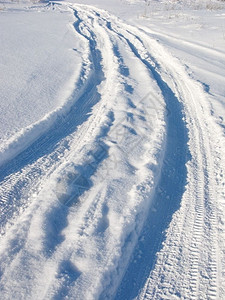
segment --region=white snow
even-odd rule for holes
[[[34,140],[51,125],[56,116],[56,111],[65,104],[74,88],[80,74],[82,61],[79,53],[73,50],[78,48],[80,43],[79,38],[75,36],[73,26],[73,19],[70,12],[66,9],[60,11],[42,7],[34,9],[7,9],[7,4],[1,12],[0,25],[0,34],[1,38],[0,51],[1,73],[0,72],[1,91],[0,114],[1,114],[0,127],[0,139],[1,143],[0,154],[0,163],[10,158],[27,146],[30,142]]]
[[[190,1],[72,0],[52,3],[4,2],[0,11],[0,80],[1,92],[0,115],[0,201],[1,217],[0,256],[0,298],[6,299],[225,299],[225,217],[224,213],[225,197],[224,191],[225,145],[225,68],[224,3],[220,1]]]

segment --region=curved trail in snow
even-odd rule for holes
[[[71,109],[56,120],[50,129],[19,155],[1,167],[0,187],[2,218],[2,229],[0,253],[0,281],[1,297],[5,299],[35,299],[61,299],[66,297],[80,299],[191,299],[221,299],[225,296],[224,277],[224,238],[223,233],[224,215],[222,210],[224,201],[223,188],[223,174],[224,158],[222,154],[222,132],[214,121],[206,104],[207,95],[199,84],[189,77],[181,63],[167,52],[149,33],[123,22],[105,11],[88,6],[66,4],[74,14],[74,30],[85,50],[82,54],[83,62],[78,87],[71,96]]]

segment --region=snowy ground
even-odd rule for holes
[[[1,12],[0,27],[1,42],[0,46],[1,78],[1,95],[0,112],[1,116],[0,127],[1,148],[0,163],[11,158],[26,147],[51,125],[57,114],[63,111],[63,108],[66,104],[68,96],[74,88],[74,82],[78,81],[82,62],[80,56],[72,50],[77,48],[78,41],[74,37],[74,30],[72,27],[73,18],[68,10],[52,10],[51,7],[37,9],[31,8],[23,9],[16,5],[7,10],[7,3]]]
[[[0,201],[1,215],[0,268],[0,299],[225,299],[225,195],[224,191],[225,145],[225,10],[223,2],[211,1],[166,2],[125,1],[81,0],[77,1],[33,4],[26,2],[14,4],[5,2],[0,5],[0,72],[1,92],[0,115]]]

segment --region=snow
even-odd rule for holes
[[[36,139],[39,135],[51,125],[57,110],[67,102],[69,96],[73,90],[81,69],[81,58],[79,54],[73,50],[78,48],[80,42],[78,38],[74,37],[73,26],[72,28],[73,19],[70,13],[66,9],[63,11],[47,9],[27,9],[23,10],[17,9],[13,10],[5,8],[1,13],[0,26],[1,43],[0,48],[1,74],[1,95],[0,112],[1,116],[0,127],[1,150],[0,157],[0,163],[10,158],[20,151],[32,141]]]
[[[34,3],[28,2],[4,3],[0,15],[1,44],[0,49],[1,113],[0,184],[1,234],[0,239],[0,299],[223,299],[225,295],[225,256],[224,173],[225,161],[224,146],[225,90],[224,3],[217,1],[131,1],[75,0],[67,2]]]
[[[225,30],[224,15],[224,10],[192,10],[178,11],[172,12],[158,12],[150,14],[146,19],[139,22],[141,28],[147,31],[169,49],[173,55],[177,56],[186,67],[191,77],[200,82],[210,96],[208,99],[212,112],[220,123],[224,126],[224,122],[225,88],[225,71],[224,67],[225,53],[224,49],[225,43],[224,28]]]

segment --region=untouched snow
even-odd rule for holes
[[[81,0],[77,1],[33,4],[27,2],[14,4],[5,2],[0,12],[1,34],[0,56],[1,92],[0,206],[1,212],[0,260],[0,298],[5,299],[210,299],[225,299],[225,196],[224,192],[225,144],[225,68],[224,3],[216,1],[175,1]]]
[[[49,7],[33,9],[21,9],[17,7],[9,9],[6,8],[1,11],[0,26],[0,34],[1,38],[0,49],[0,53],[1,73],[0,71],[1,93],[0,112],[1,116],[0,125],[0,165],[4,161],[14,156],[49,127],[56,116],[53,112],[63,106],[66,102],[68,97],[73,90],[76,82],[79,78],[82,63],[81,56],[73,50],[79,48],[79,39],[75,36],[73,26],[73,19],[68,9],[60,10],[53,10]]]

